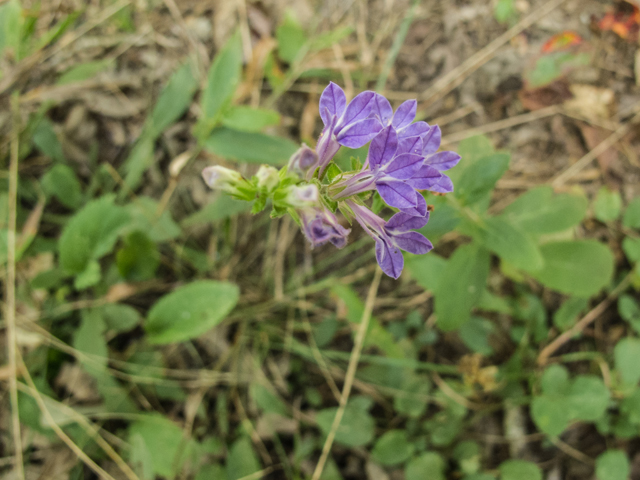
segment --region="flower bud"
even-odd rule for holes
[[[296,173],[302,176],[305,176],[306,172],[317,165],[318,160],[318,156],[316,152],[303,143],[301,148],[296,151],[290,158],[288,166],[289,171]]]
[[[240,173],[231,169],[217,165],[206,167],[202,172],[202,176],[205,182],[210,188],[224,191],[228,193],[236,193],[238,184],[243,181],[243,179]]]
[[[318,205],[319,201],[319,192],[317,187],[314,183],[301,186],[294,186],[290,187],[286,200],[286,202],[290,207],[297,208],[303,208]]]
[[[259,189],[264,189],[268,192],[273,191],[278,185],[280,181],[279,174],[278,170],[271,166],[266,165],[262,165],[256,174],[257,180],[257,185]]]

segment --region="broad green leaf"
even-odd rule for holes
[[[458,147],[458,152],[461,157],[461,162],[459,166],[451,172],[453,173],[462,166],[466,167],[478,161],[482,158],[492,155],[495,151],[495,149],[490,139],[483,135],[478,135],[462,140]]]
[[[223,110],[231,101],[234,93],[241,79],[242,67],[242,40],[238,29],[217,54],[208,72],[207,81],[201,100],[202,117],[196,127],[196,135],[200,141],[205,140],[216,125]]]
[[[638,368],[638,359],[640,359],[640,339],[627,337],[629,338],[624,338],[617,343],[614,349],[615,366],[624,384],[636,385],[640,379],[640,368]]]
[[[143,416],[138,415],[136,421],[130,424],[128,431],[128,436],[131,441],[138,434],[142,439],[147,451],[150,455],[153,470],[156,475],[168,478],[174,478],[187,458],[193,446],[193,441],[187,442],[184,438],[182,429],[177,425],[165,417],[157,414]]]
[[[22,33],[23,19],[22,9],[18,0],[9,0],[8,2],[0,6],[0,55],[4,55],[8,49],[11,51],[15,59],[19,59]]]
[[[624,294],[619,298],[618,303],[618,310],[621,317],[628,322],[637,333],[640,333],[640,307],[634,298],[630,295]]]
[[[565,301],[558,310],[554,313],[553,318],[554,325],[562,331],[566,331],[574,325],[578,316],[588,307],[588,299],[577,297],[573,297]]]
[[[408,376],[404,382],[401,388],[402,393],[398,393],[394,398],[394,407],[397,412],[408,416],[414,418],[420,417],[425,411],[428,405],[425,401],[423,397],[429,394],[430,388],[428,377],[416,376]]]
[[[338,27],[330,31],[321,34],[311,40],[311,44],[310,46],[311,50],[319,50],[327,48],[330,48],[333,44],[338,43],[343,39],[349,36],[354,30],[353,26],[347,25],[349,26]]]
[[[278,54],[281,59],[288,63],[293,63],[301,49],[307,41],[307,37],[304,30],[294,15],[292,11],[288,10],[285,14],[284,22],[276,29],[276,37],[278,44]]]
[[[83,271],[77,274],[76,275],[74,281],[74,288],[77,290],[83,290],[96,285],[100,282],[101,276],[101,268],[99,262],[96,260],[91,260]]]
[[[496,153],[480,159],[476,162],[470,165],[465,169],[456,185],[454,195],[460,200],[463,205],[472,205],[485,197],[494,187],[496,182],[506,171],[509,165],[510,155],[503,153]]]
[[[194,480],[209,480],[218,479],[223,480],[227,478],[227,474],[223,466],[216,464],[209,464],[211,465],[206,465],[200,468],[198,472],[194,478]]]
[[[435,245],[441,236],[454,230],[459,224],[461,219],[457,209],[448,203],[445,197],[428,197],[427,202],[434,205],[434,210],[430,215],[427,225],[426,225],[418,231],[426,236]]]
[[[148,315],[145,325],[149,342],[157,344],[165,344],[179,342],[197,337],[220,323],[235,306],[239,297],[239,288],[233,283],[207,280],[200,280],[181,287],[166,295],[153,305]]]
[[[631,468],[629,460],[626,453],[621,450],[610,449],[599,456],[596,460],[596,476],[597,480],[627,480],[631,472]]]
[[[226,127],[240,131],[251,132],[261,132],[265,127],[279,124],[280,120],[280,114],[273,110],[257,108],[253,108],[246,106],[233,106],[226,111],[222,119],[222,124]]]
[[[249,202],[237,200],[226,195],[222,195],[197,212],[184,219],[181,223],[184,228],[198,225],[216,222],[243,212],[247,212],[252,207]]]
[[[250,384],[249,392],[252,399],[261,410],[270,413],[276,413],[283,416],[287,416],[288,414],[287,409],[283,401],[278,396],[265,386],[257,383]]]
[[[243,132],[222,127],[213,131],[204,144],[205,149],[210,152],[227,158],[254,163],[261,163],[279,166],[286,164],[288,160],[299,147],[289,140],[260,133]]]
[[[625,237],[622,244],[623,251],[630,262],[640,262],[640,238]]]
[[[498,0],[494,8],[494,15],[496,19],[499,23],[506,23],[514,17],[516,13],[515,4],[515,0]]]
[[[599,190],[594,203],[594,209],[595,217],[602,222],[606,222],[615,220],[620,216],[622,205],[622,201],[619,192],[609,190],[606,186],[602,186]]]
[[[373,417],[364,409],[359,405],[355,405],[350,402],[347,406],[340,425],[337,430],[335,441],[349,447],[357,447],[366,445],[373,439],[375,431],[375,423]],[[316,417],[317,424],[324,435],[328,435],[337,410],[337,408],[330,408],[319,411]]]
[[[640,229],[640,195],[631,201],[627,207],[623,217],[623,225],[628,228]]]
[[[481,458],[480,446],[476,442],[467,440],[460,443],[454,448],[453,456],[463,473],[468,475],[477,473],[480,468]]]
[[[533,189],[522,195],[505,208],[501,216],[511,223],[528,233],[539,235],[563,231],[580,223],[586,214],[588,203],[586,197],[567,193],[554,196],[552,187],[542,186]]]
[[[56,82],[57,85],[63,85],[88,80],[100,73],[109,69],[113,64],[113,60],[109,59],[102,59],[104,60],[91,61],[75,65],[63,73]]]
[[[129,305],[119,304],[106,304],[98,309],[100,314],[104,320],[107,330],[118,332],[128,331],[134,328],[141,320],[141,316],[139,312]]]
[[[154,163],[154,151],[155,143],[154,139],[147,135],[143,135],[136,143],[133,147],[124,163],[122,168],[125,174],[125,183],[131,188],[137,187],[140,183],[144,172]]]
[[[47,118],[43,118],[37,125],[33,134],[32,141],[39,151],[53,160],[58,163],[66,163],[66,159],[60,142],[55,131],[53,123]]]
[[[432,253],[428,255],[406,255],[405,265],[413,278],[427,291],[434,291],[437,287],[443,272],[446,268],[447,262],[444,258]]]
[[[410,458],[415,449],[414,444],[410,443],[405,430],[390,430],[384,434],[377,440],[371,453],[374,460],[379,463],[386,466],[393,466],[404,462]]]
[[[142,231],[153,241],[158,243],[172,240],[180,236],[181,232],[180,228],[173,219],[170,212],[166,208],[159,216],[159,205],[154,199],[144,196],[140,196],[127,205],[127,209],[131,216],[131,221],[126,231],[133,231],[137,230]]]
[[[569,379],[569,374],[566,368],[560,365],[552,365],[545,370],[541,379],[541,384],[544,395],[555,395],[564,396],[569,393],[570,382]]]
[[[610,392],[599,377],[589,375],[578,375],[572,383],[570,390],[570,406],[572,417],[585,421],[594,421],[600,418],[606,412],[610,398]]]
[[[68,166],[63,164],[56,164],[42,177],[41,182],[42,187],[46,194],[51,195],[56,197],[60,203],[71,209],[75,209],[79,207],[83,201],[83,197],[80,183],[77,178],[74,171]]]
[[[489,342],[489,338],[495,329],[493,323],[490,321],[481,317],[472,316],[469,321],[460,326],[459,331],[460,338],[467,347],[473,351],[481,354],[485,356],[489,356],[494,352]]]
[[[261,470],[261,465],[253,449],[251,440],[247,437],[242,437],[231,446],[227,459],[227,480],[237,480],[255,473]]]
[[[534,397],[531,404],[531,414],[535,423],[540,430],[550,436],[558,436],[567,428],[571,419],[570,411],[568,411],[565,399],[557,396],[545,396]]]
[[[114,204],[114,196],[108,195],[88,203],[69,220],[60,237],[58,244],[61,266],[69,273],[79,274],[85,270],[91,260],[97,260],[111,251],[121,231],[129,221],[129,216],[125,209]]]
[[[145,443],[144,439],[140,434],[136,433],[129,436],[129,442],[131,446],[129,460],[137,475],[143,480],[155,480],[155,475],[153,465],[153,458]]]
[[[640,389],[635,389],[632,394],[627,397],[623,401],[620,405],[620,410],[628,417],[628,421],[634,425],[640,426]]]
[[[189,106],[193,96],[198,87],[198,82],[194,75],[193,66],[191,62],[187,62],[178,69],[170,78],[168,82],[162,91],[148,119],[147,127],[151,138],[156,138],[168,127],[178,120],[185,112]]]
[[[542,472],[538,466],[534,463],[522,460],[507,460],[500,465],[499,468],[501,475],[500,480],[542,480],[543,478]]]
[[[80,326],[75,332],[73,345],[75,349],[81,352],[92,356],[93,361],[84,363],[91,371],[106,371],[108,359],[108,350],[106,341],[104,335],[106,328],[103,318],[95,312],[84,312]]]
[[[468,233],[479,243],[513,266],[526,271],[536,271],[541,269],[543,265],[543,259],[538,247],[529,236],[500,217],[488,217],[482,225],[466,222],[464,233]]]
[[[446,331],[455,330],[469,320],[472,308],[478,303],[485,288],[489,270],[489,252],[475,243],[457,248],[449,259],[446,268],[441,276],[434,294],[435,304],[435,311],[438,317],[438,327]]]
[[[152,279],[160,263],[160,254],[156,245],[144,232],[137,230],[128,234],[124,240],[124,246],[118,250],[116,257],[116,265],[121,276],[128,281],[143,281]]]
[[[554,242],[541,245],[541,251],[544,261],[543,269],[535,272],[531,272],[532,276],[546,286],[564,293],[578,296],[587,297],[593,295],[609,284],[613,276],[614,264],[614,258],[612,253],[605,245],[593,240]]]
[[[408,462],[405,471],[405,480],[446,480],[445,473],[446,463],[440,454],[433,452],[426,452]]]

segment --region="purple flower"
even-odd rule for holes
[[[392,125],[397,132],[399,139],[407,138],[417,136],[421,137],[429,131],[430,127],[426,122],[422,121],[413,123],[417,109],[417,100],[407,100],[399,106],[395,113],[387,99],[380,94],[376,94],[374,114],[378,117],[384,126]]]
[[[314,170],[318,162],[318,156],[316,152],[303,143],[301,147],[290,157],[288,165],[288,170],[302,177],[310,170]]]
[[[367,143],[383,128],[377,118],[370,116],[374,107],[376,95],[373,91],[366,91],[359,94],[347,105],[345,92],[335,83],[330,82],[321,95],[319,107],[321,118],[324,124],[324,128],[321,134],[316,148],[319,158],[320,177],[341,145],[351,148],[358,148],[363,146]],[[314,172],[310,172],[307,177],[308,179]]]
[[[428,211],[424,217],[414,216],[401,212],[394,215],[390,220],[386,222],[365,207],[347,199],[346,203],[353,213],[356,220],[362,227],[376,242],[376,259],[384,273],[395,279],[399,277],[403,269],[404,259],[400,249],[415,254],[423,254],[429,252],[433,247],[430,241],[420,233],[412,230],[422,228],[428,221],[429,216]]]
[[[309,208],[298,211],[303,225],[303,232],[306,238],[309,240],[313,247],[329,242],[338,248],[343,248],[347,242],[347,237],[351,229],[346,229],[340,225],[335,215],[324,206],[320,206],[316,208]]]
[[[427,179],[411,183],[411,179],[420,171],[425,169],[422,155],[411,152],[421,151],[421,138],[413,137],[400,141],[393,126],[387,126],[372,140],[364,169],[360,172],[334,185],[332,189],[338,192],[332,197],[337,200],[375,189],[389,206],[401,209],[415,209],[417,215],[423,216],[426,212],[426,204],[423,197],[416,192],[415,188],[423,188],[428,183]],[[431,167],[427,167],[435,180],[439,179],[441,174]]]

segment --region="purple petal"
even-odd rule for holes
[[[425,121],[421,121],[409,125],[399,130],[398,133],[400,139],[416,136],[422,136],[429,131],[429,126]]]
[[[420,217],[424,217],[428,214],[426,201],[422,194],[417,193],[416,197],[417,201],[417,205],[414,207],[402,208],[401,211],[402,212],[412,216]]]
[[[423,217],[413,216],[403,212],[399,212],[394,215],[386,224],[385,228],[389,231],[399,233],[421,228],[426,225],[429,219],[429,211]]]
[[[395,279],[399,277],[403,269],[404,261],[402,254],[399,248],[389,245],[383,239],[378,239],[376,242],[376,258],[378,263],[385,274]]]
[[[379,132],[372,141],[369,149],[368,158],[372,169],[376,170],[391,160],[395,155],[398,144],[398,140],[396,132],[390,125]]]
[[[393,243],[402,250],[415,254],[424,254],[430,251],[434,247],[429,240],[421,234],[417,232],[408,232],[406,233],[401,233],[393,236]]]
[[[393,117],[392,121],[392,125],[397,129],[405,127],[411,124],[415,117],[417,109],[417,100],[407,100],[400,105],[396,111]]]
[[[428,165],[423,165],[411,178],[406,181],[409,185],[418,190],[431,190],[434,185],[437,185],[443,175],[433,167]]]
[[[442,173],[442,178],[433,186],[428,189],[432,191],[440,193],[448,193],[453,192],[454,187],[450,177]]]
[[[374,118],[369,118],[354,123],[341,131],[337,136],[338,143],[349,148],[359,148],[363,146],[376,136],[382,127],[382,126],[378,120]]]
[[[416,136],[402,139],[398,143],[398,148],[396,152],[397,155],[404,153],[422,154],[423,144],[421,137]]]
[[[354,123],[367,118],[370,114],[375,104],[375,93],[372,91],[365,91],[354,97],[348,105],[344,114],[339,124],[338,128],[344,128]]]
[[[396,156],[393,160],[383,167],[387,175],[399,180],[406,180],[412,178],[423,166],[423,156],[407,153]]]
[[[422,152],[424,156],[436,152],[440,148],[441,138],[441,131],[439,126],[436,125],[431,127],[423,137],[423,150]]]
[[[377,93],[374,100],[374,105],[372,111],[373,114],[377,116],[383,125],[389,125],[391,119],[393,115],[393,110],[388,100],[383,96]]]
[[[324,90],[320,98],[319,106],[320,111],[320,115],[324,124],[327,125],[330,123],[332,115],[336,115],[339,119],[345,111],[346,103],[346,97],[344,91],[336,84],[331,82]]]
[[[461,157],[457,153],[450,151],[444,151],[429,155],[425,159],[424,163],[431,166],[440,171],[445,171],[455,166],[459,162]]]
[[[383,199],[389,206],[401,209],[406,208],[415,207],[417,204],[417,195],[415,191],[412,187],[401,181],[394,181],[386,180],[386,181],[376,184],[377,190]]]

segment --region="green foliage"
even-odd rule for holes
[[[594,207],[595,217],[602,222],[612,221],[617,219],[621,213],[622,201],[619,193],[615,191],[611,191],[606,187],[601,187],[594,202]]]
[[[346,407],[342,421],[336,432],[335,441],[346,446],[357,447],[365,445],[369,443],[373,440],[375,433],[375,423],[373,417],[369,414],[368,410],[371,406],[367,399],[357,398],[352,398]],[[324,435],[328,435],[336,413],[338,408],[328,408],[318,412],[316,419],[318,426]]]
[[[560,78],[571,70],[589,64],[591,59],[589,53],[575,53],[561,51],[547,54],[539,58],[531,71],[525,72],[525,76],[530,87],[537,88],[545,86]]]
[[[509,460],[502,463],[499,468],[501,476],[500,477],[501,480],[542,480],[543,476],[541,471],[538,466],[530,462],[522,460]]]
[[[630,463],[626,454],[620,450],[608,450],[596,459],[596,478],[599,480],[624,480],[628,479],[631,470]]]
[[[380,464],[388,466],[396,465],[404,462],[412,456],[415,448],[414,444],[410,442],[404,430],[390,430],[381,436],[376,442],[372,451],[372,457]]]
[[[623,218],[623,225],[628,228],[640,229],[640,197],[636,197],[630,202],[625,211]]]
[[[211,153],[239,161],[280,166],[286,164],[290,156],[297,150],[298,146],[289,140],[256,132],[244,132],[222,127],[214,130],[204,143],[204,148]]]
[[[291,11],[287,11],[285,15],[284,22],[276,29],[276,38],[278,42],[278,54],[280,58],[289,63],[293,63],[301,49],[306,44],[307,37],[303,29]]]
[[[640,379],[640,370],[637,363],[640,356],[640,339],[634,338],[624,338],[617,343],[614,350],[615,365],[616,369],[620,376],[621,381],[625,384],[630,385],[636,385]]]
[[[142,281],[152,279],[160,263],[160,256],[155,243],[142,231],[135,231],[126,236],[124,242],[124,246],[118,250],[116,257],[116,263],[119,272],[122,277],[128,280],[135,281]]]
[[[231,446],[227,460],[227,480],[237,480],[255,473],[261,470],[261,466],[252,446],[251,440],[247,437],[241,437]]]
[[[501,23],[506,23],[510,21],[514,17],[516,13],[515,4],[514,0],[498,0],[494,8],[494,15],[497,21]]]
[[[460,179],[456,186],[454,194],[460,201],[462,205],[472,205],[481,200],[489,194],[497,181],[506,171],[508,167],[510,159],[510,155],[503,153],[497,153],[481,158],[467,167],[462,174]]]
[[[76,209],[81,205],[83,200],[82,189],[73,169],[66,165],[62,164],[58,164],[53,167],[42,177],[41,184],[43,189],[47,195],[53,196],[62,204],[71,209]]]
[[[407,465],[405,471],[405,480],[445,480],[445,475],[444,473],[446,465],[442,456],[434,452],[426,452],[410,461]]]

